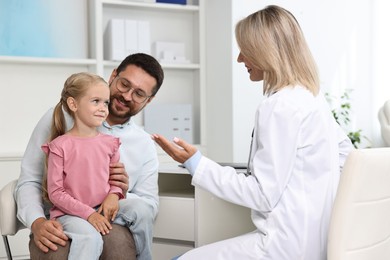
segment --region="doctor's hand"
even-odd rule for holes
[[[164,137],[160,135],[156,134],[152,134],[152,139],[170,156],[176,161],[180,163],[184,163],[187,160],[193,155],[197,152],[197,148],[176,137],[173,139],[173,143],[169,141]]]

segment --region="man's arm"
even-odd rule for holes
[[[140,172],[136,172],[135,175],[137,175],[135,183],[130,184],[131,189],[127,195],[127,198],[138,197],[140,198],[152,207],[153,211],[152,211],[154,218],[157,214],[159,205],[158,186],[158,170],[159,164],[157,156],[157,152],[154,143],[148,134],[145,144],[143,144],[142,149],[143,152],[136,156],[142,156],[142,160],[139,160],[143,162]],[[134,181],[130,173],[130,182]]]
[[[41,145],[48,141],[50,131],[53,109],[51,109],[40,119],[31,136],[21,163],[21,173],[15,191],[15,199],[17,203],[18,214],[17,212],[18,219],[27,227],[30,228],[34,235],[34,241],[41,250],[46,252],[50,249],[55,250],[57,249],[56,243],[64,245],[67,238],[58,222],[47,220],[45,216],[41,187],[45,164],[44,165],[45,157],[44,153],[41,149]]]
[[[23,157],[21,164],[21,171],[15,191],[15,198],[17,202],[19,220],[27,227],[31,229],[32,223],[39,218],[45,218],[44,207],[42,199],[42,192],[41,188],[44,169],[45,154],[41,149],[41,145],[46,142],[50,133],[50,127],[53,109],[51,109],[42,117],[36,126],[31,136]]]
[[[117,187],[121,189],[124,197],[126,197],[128,191],[129,185],[129,178],[123,163],[120,162],[110,163],[110,176],[109,181],[110,185]]]

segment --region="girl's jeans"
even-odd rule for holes
[[[137,252],[137,260],[151,260],[152,256],[151,249],[152,245],[154,216],[152,207],[139,198],[127,198],[119,201],[119,211],[113,223],[128,227],[133,235]],[[91,259],[99,259],[101,253],[103,249],[103,241],[100,233],[87,221],[78,217],[69,215],[65,215],[58,218],[57,219],[63,226],[65,234],[72,240],[68,260],[78,259],[88,260]]]

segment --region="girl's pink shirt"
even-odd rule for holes
[[[109,193],[114,193],[118,195],[120,199],[124,197],[121,188],[108,184],[109,178],[109,167],[110,163],[119,162],[119,150],[120,142],[119,138],[104,134],[100,134],[95,137],[89,138],[67,135],[63,135],[42,146],[43,151],[48,155],[48,194],[50,200],[54,205],[50,211],[50,218],[52,219],[66,214],[78,216],[86,220],[104,200]]]

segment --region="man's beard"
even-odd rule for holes
[[[124,119],[128,119],[131,117],[136,115],[140,110],[136,110],[133,105],[135,104],[132,102],[125,101],[121,95],[114,95],[116,96],[111,96],[110,100],[109,109],[109,114],[114,117]],[[115,106],[113,101],[114,101],[115,98],[117,102],[127,105],[126,106],[127,109],[128,107],[128,110],[118,110]]]

